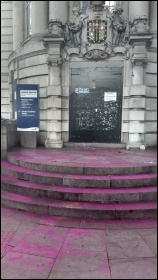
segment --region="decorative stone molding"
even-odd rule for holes
[[[60,140],[46,139],[45,143],[45,147],[48,148],[63,148],[63,141],[59,139]]]
[[[99,59],[104,60],[102,59],[106,59],[111,55],[112,55],[113,50],[112,49],[111,43],[109,42],[105,44],[103,44],[99,46],[97,44],[93,45],[89,44],[90,45],[85,45],[85,47],[81,49],[81,52],[83,56],[87,59],[98,61]]]
[[[134,65],[139,66],[144,66],[142,67],[146,66],[147,62],[148,64],[148,59],[147,55],[144,57],[138,56],[140,55],[133,54],[131,60],[131,61],[133,65],[134,67]]]
[[[92,6],[92,10],[95,11],[102,11],[104,8],[104,2],[106,1],[91,1]]]
[[[130,34],[129,42],[132,44],[133,48],[133,53],[131,57],[131,61],[133,66],[135,65],[137,66],[141,66],[145,67],[146,66],[148,62],[148,58],[146,49],[147,45],[150,45],[152,41],[153,35],[149,33],[143,33],[145,34],[139,33],[141,34],[138,33],[134,34]]]
[[[61,47],[64,43],[64,39],[63,36],[58,34],[58,36],[55,35],[51,33],[46,33],[48,34],[43,37],[43,43],[47,49],[48,53],[48,57],[46,61],[47,64],[49,68],[53,66],[60,66],[58,65],[62,64],[61,51]],[[55,53],[54,51],[55,48]]]
[[[57,59],[49,57],[48,58],[46,61],[46,62],[48,66],[49,67],[54,66],[58,66],[62,64],[62,59],[61,58]]]
[[[133,34],[131,33],[129,37],[129,44],[135,45],[133,44],[138,43],[144,44],[147,48],[148,47],[151,45],[153,38],[153,34],[151,33],[147,33],[141,34],[143,33],[137,33]]]
[[[46,29],[46,34],[51,35],[59,35],[59,36],[63,35],[64,31],[63,30],[62,21],[58,19],[54,19],[53,21],[52,18],[49,22],[49,25],[47,31]]]
[[[148,20],[146,16],[145,15],[143,16],[139,16],[134,19],[131,29],[131,33],[149,33],[150,31],[150,29],[147,23]]]
[[[109,56],[108,53],[105,52],[101,50],[97,49],[93,50],[92,50],[88,52],[85,54],[85,58],[92,60],[93,60],[97,61],[101,59],[101,60],[104,59],[105,59]]]
[[[63,59],[67,60],[71,59],[72,55],[77,55],[78,57],[96,61],[106,59],[117,54],[122,54],[124,59],[129,59],[129,46],[130,24],[126,21],[121,18],[121,15],[123,11],[122,7],[117,6],[113,12],[110,12],[107,6],[104,10],[103,3],[105,1],[91,1],[91,7],[87,11],[87,15],[82,15],[78,7],[73,7],[73,19],[71,22],[67,22],[64,33],[65,45],[63,52]]]
[[[129,49],[133,46],[133,54],[131,60],[133,65],[141,65],[145,66],[147,64],[146,47],[150,45],[152,41],[152,35],[150,32],[146,16],[139,16],[134,19],[133,23],[127,21],[122,19],[121,15],[123,11],[122,7],[116,6],[112,13],[107,7],[104,10],[103,3],[105,1],[91,1],[91,7],[87,11],[87,15],[82,15],[78,7],[73,7],[73,15],[74,17],[72,21],[67,23],[66,26],[64,36],[65,34],[65,47],[63,51],[63,58],[67,60],[71,59],[72,55],[77,55],[78,57],[96,61],[101,60],[107,59],[111,56],[115,56],[117,54],[122,54],[123,59],[129,59],[130,55]],[[93,35],[91,33],[101,32],[97,34],[103,34],[101,39],[97,40],[95,37],[93,41],[92,39]],[[138,45],[135,49],[136,44],[137,44],[144,48],[144,52],[140,51],[140,53]],[[83,27],[87,27],[87,30],[83,29]]]
[[[85,58],[89,60],[93,60],[95,61],[109,59],[107,58],[112,57],[116,55],[116,54],[120,54],[123,55],[123,59],[129,59],[129,53],[128,49],[122,46],[116,47],[114,49],[109,41],[107,44],[103,44],[99,46],[98,45],[98,44],[93,45],[89,44],[88,45],[86,44],[81,48],[69,48],[64,50],[62,56],[63,60],[70,60],[72,56],[72,55],[76,55],[81,58]]]

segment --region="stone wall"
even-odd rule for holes
[[[151,44],[148,48],[148,53],[147,51],[148,59],[148,63],[146,69],[146,83],[147,87],[146,102],[145,123],[145,141],[147,145],[152,146],[157,145],[157,1],[150,1],[150,14],[149,12],[150,23],[149,21],[151,31],[153,35],[153,39]]]
[[[8,58],[10,54],[13,50],[13,23],[12,2],[14,1],[1,1],[1,117],[6,118],[6,119],[10,118],[10,97],[8,80],[9,76],[8,65]]]
[[[38,134],[38,144],[43,144],[46,139],[46,132],[47,110],[47,97],[48,75],[48,68],[46,63],[47,57],[47,52],[42,42],[31,42],[29,45],[29,43],[21,48],[20,48],[10,56],[9,63],[9,67],[10,71],[14,71],[14,79],[17,79],[19,84],[39,84],[39,96],[40,116],[40,131]],[[16,58],[19,57],[18,61],[17,62]]]
[[[3,120],[5,121],[1,122],[1,157],[4,157],[6,155],[7,151],[13,147],[18,146],[20,143],[20,135],[18,131],[17,133],[17,126],[16,121],[10,120]]]
[[[146,80],[147,90],[146,99],[145,124],[145,141],[147,145],[152,146],[156,145],[157,143],[157,54],[153,49],[149,49],[148,53],[148,57],[149,61],[146,70]]]

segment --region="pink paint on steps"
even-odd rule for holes
[[[135,151],[128,151],[123,149],[83,148],[68,148],[48,150],[39,147],[35,150],[29,149],[22,149],[16,148],[9,152],[6,159],[2,161],[2,204],[27,210],[59,216],[63,215],[67,216],[84,218],[85,217],[105,218],[112,219],[121,217],[122,213],[128,217],[136,218],[145,215],[155,217],[156,209],[156,204],[155,200],[157,176],[156,169],[156,164],[157,160],[155,150]]]

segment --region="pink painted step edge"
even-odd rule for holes
[[[8,200],[13,201],[18,203],[18,202],[26,204],[30,204],[37,205],[61,208],[72,209],[76,209],[95,210],[93,211],[100,210],[128,210],[142,210],[157,209],[157,203],[155,202],[139,202],[117,203],[112,203],[114,204],[108,203],[100,203],[102,204],[95,202],[78,202],[56,201],[51,199],[35,198],[30,197],[23,195],[15,194],[3,191],[1,193],[1,197]]]
[[[18,166],[8,162],[7,160],[1,160],[1,166],[5,168],[6,169],[11,170],[17,172],[25,173],[35,175],[60,178],[78,179],[103,180],[108,180],[111,178],[112,180],[129,179],[141,179],[154,178],[158,175],[156,173],[152,173],[146,174],[142,173],[142,174],[121,175],[93,175],[75,174],[64,174],[51,172],[39,171],[29,169],[24,167]]]
[[[135,188],[130,187],[128,188],[113,188],[115,189],[110,188],[106,189],[102,188],[101,189],[97,188],[95,190],[93,186],[93,188],[76,187],[58,186],[47,184],[34,183],[27,181],[20,180],[16,178],[1,174],[1,182],[7,183],[11,185],[25,187],[25,188],[40,189],[46,190],[55,191],[66,193],[70,193],[99,194],[119,194],[124,193],[122,194],[139,193],[145,193],[156,192],[157,190],[157,186],[147,186],[143,187],[143,186]]]

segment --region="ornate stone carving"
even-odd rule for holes
[[[84,26],[84,22],[87,17],[88,19],[88,15],[85,15],[81,13],[79,7],[74,7],[73,10],[73,20],[68,22],[67,23],[65,29],[65,39],[68,45],[71,46],[76,47],[80,47],[82,43],[81,35],[82,33],[82,29]]]
[[[53,66],[57,66],[61,64],[62,64],[62,59],[61,58],[57,59],[49,57],[48,57],[46,61],[46,62],[48,66],[49,67]]]
[[[111,19],[110,20],[110,26],[109,26],[112,30],[112,44],[115,45],[119,45],[124,37],[125,31],[126,31],[127,23],[126,21],[121,18],[121,15],[123,11],[122,7],[116,6],[113,12],[107,14],[107,18]]]
[[[131,30],[132,33],[143,33],[150,32],[150,29],[147,23],[147,21],[148,21],[146,16],[139,16],[135,18],[132,25]]]
[[[106,1],[90,1],[92,6],[92,9],[95,11],[100,11],[104,9],[104,2]]]
[[[46,31],[47,34],[50,35],[61,35],[59,36],[63,35],[62,22],[58,19],[54,19],[56,20],[50,20],[49,23],[48,29]]]
[[[96,61],[106,59],[110,56],[114,56],[117,54],[122,54],[124,59],[129,59],[129,46],[130,24],[126,21],[121,18],[123,10],[120,6],[117,6],[112,13],[108,8],[103,6],[104,1],[91,1],[91,7],[87,11],[87,15],[82,15],[78,7],[73,7],[73,20],[67,23],[65,27],[65,46],[63,52],[63,59],[69,60],[74,55],[88,59],[94,60]]]
[[[85,54],[85,58],[92,60],[98,61],[99,60],[105,59],[109,56],[108,53],[105,52],[101,50],[95,49],[96,50],[92,50],[88,52]]]
[[[136,55],[134,54],[133,53],[131,60],[131,61],[133,65],[134,67],[134,65],[137,66],[146,66],[148,62],[148,60],[147,56],[143,57],[134,56]]]

